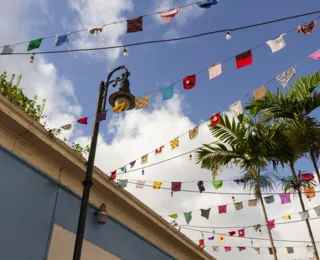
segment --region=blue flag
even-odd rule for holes
[[[162,95],[163,97],[163,101],[167,100],[172,98],[174,94],[174,86],[173,84],[165,88],[161,88]]]
[[[56,41],[55,46],[58,47],[68,43],[69,42],[70,34],[71,33],[64,33],[66,34],[61,34],[56,36]]]
[[[197,5],[201,8],[205,8],[205,9],[209,8],[213,5],[216,5],[218,2],[215,0],[206,0],[208,1],[197,2]]]

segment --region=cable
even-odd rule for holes
[[[160,43],[177,41],[200,37],[213,34],[220,33],[228,31],[236,31],[265,25],[279,22],[283,21],[297,18],[311,15],[320,13],[320,11],[316,11],[292,16],[264,22],[228,29],[222,29],[203,33],[192,35],[187,36],[168,39],[138,42],[129,44],[113,46],[102,47],[92,48],[72,49],[66,50],[44,51],[32,52],[7,53],[1,53],[0,55],[30,55],[30,53],[38,55],[41,54],[55,54],[60,53],[79,52],[90,51],[103,50],[116,49],[120,48],[137,46],[142,45]],[[54,35],[50,38],[55,37]]]
[[[104,27],[121,23],[126,22],[129,20],[131,20],[141,16],[144,17],[146,17],[154,15],[174,9],[179,8],[179,9],[184,8],[195,4],[199,1],[192,3],[183,5],[165,10],[159,11],[158,12],[148,13],[143,15],[139,15],[133,18],[125,20],[121,20],[104,24],[102,26]],[[68,32],[72,34],[83,32],[88,30],[88,28],[83,28],[85,29],[81,29],[74,31]],[[40,38],[44,40],[47,39],[55,38],[57,34],[55,35],[53,35]],[[19,42],[15,44],[18,45],[29,43],[31,41],[22,41],[24,42]],[[2,45],[4,46],[0,46],[0,48],[1,48],[7,45]]]

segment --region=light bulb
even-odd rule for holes
[[[34,63],[34,55],[32,55],[31,54],[30,61],[31,64]]]
[[[123,56],[126,57],[128,57],[128,53],[126,49],[124,48],[123,52]]]
[[[226,32],[226,40],[231,40],[232,37],[230,33],[228,32]]]

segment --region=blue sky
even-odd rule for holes
[[[47,98],[48,127],[57,127],[75,120],[80,117],[94,114],[99,83],[106,79],[108,72],[117,66],[126,65],[130,71],[131,92],[138,96],[171,83],[245,51],[315,18],[311,16],[231,33],[233,40],[227,41],[224,33],[206,36],[177,42],[148,45],[127,48],[130,57],[123,57],[121,52],[105,51],[90,53],[60,54],[36,56],[34,65],[29,64],[29,56],[17,57],[1,57],[0,70],[23,75],[21,85],[28,94]],[[267,44],[253,51],[253,65],[237,70],[234,58],[223,64],[223,74],[210,81],[207,70],[197,76],[197,84],[193,90],[185,91],[181,82],[175,84],[176,94],[173,100],[162,102],[160,91],[151,95],[150,107],[139,111],[131,111],[119,116],[109,112],[107,122],[103,122],[101,126],[96,165],[106,172],[112,171],[179,135],[240,99],[245,104],[247,100],[244,96],[320,48],[318,27],[312,35],[303,35],[293,32],[284,37],[288,46],[273,55]],[[196,5],[182,9],[171,23],[167,24],[156,17],[144,17],[144,32],[125,34],[125,24],[105,27],[101,35],[95,38],[86,32],[72,35],[69,44],[59,48],[64,49],[80,47],[97,47],[184,36],[215,30],[232,28],[317,10],[320,6],[317,0],[302,1],[292,0],[261,2],[250,0],[241,1],[221,0],[219,4],[207,10],[201,10]],[[182,5],[184,1],[107,1],[70,0],[65,2],[38,0],[11,0],[0,10],[1,34],[0,45],[56,34],[134,17],[159,10]],[[178,193],[172,198],[168,191],[138,190],[131,186],[126,189],[161,215],[230,203],[232,197]],[[140,172],[126,175],[132,180],[140,179],[171,181],[210,180],[212,173],[200,169],[186,158],[180,158],[157,167],[148,168],[143,178]],[[192,224],[222,226],[263,224],[262,212],[251,210],[231,215],[225,217],[214,215],[210,221],[194,217]],[[198,139],[191,142],[186,138],[181,138],[181,147],[173,151],[167,152],[157,158],[150,158],[150,163],[171,157],[213,141],[205,125],[200,130]],[[87,126],[75,125],[72,131],[64,133],[70,142],[74,141],[85,145],[89,143],[92,127],[92,118]],[[308,239],[303,225],[296,225],[294,230],[302,230],[298,237],[291,225],[284,225],[272,231],[277,239]],[[301,210],[298,203],[282,206],[269,206],[268,211],[270,219]],[[297,67],[297,77],[319,71],[320,62],[309,60]],[[221,179],[239,178],[239,170],[224,169]],[[307,160],[300,160],[296,168],[313,172],[312,164]],[[40,50],[54,50],[54,39],[44,40]],[[219,259],[232,259],[239,254],[218,253]],[[222,191],[243,190],[226,183]],[[307,203],[308,209],[318,205],[319,198]],[[273,91],[280,85],[274,80],[267,88]],[[192,239],[199,239],[199,233],[185,232]],[[246,259],[256,259],[256,254],[244,252]],[[20,45],[16,51],[25,51],[28,45]],[[260,259],[271,259],[265,252]],[[310,256],[301,251],[299,257]],[[240,245],[236,239],[229,244]],[[279,172],[290,174],[287,168]],[[314,116],[320,116],[318,110]],[[185,224],[183,219],[179,224]],[[185,188],[195,189],[191,186]]]

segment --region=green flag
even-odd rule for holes
[[[216,190],[220,189],[222,187],[223,183],[223,181],[219,180],[215,181],[217,180],[213,180],[212,183]]]
[[[168,216],[172,218],[174,219],[177,219],[178,217],[178,215],[176,214],[172,214]]]
[[[42,38],[38,38],[40,39],[31,40],[29,43],[28,47],[28,51],[29,51],[39,48],[42,42]]]
[[[184,214],[187,225],[189,224],[192,218],[192,211],[188,212],[184,212]]]
[[[124,173],[128,172],[127,171],[126,166],[122,166],[124,167],[121,167],[121,171]]]

